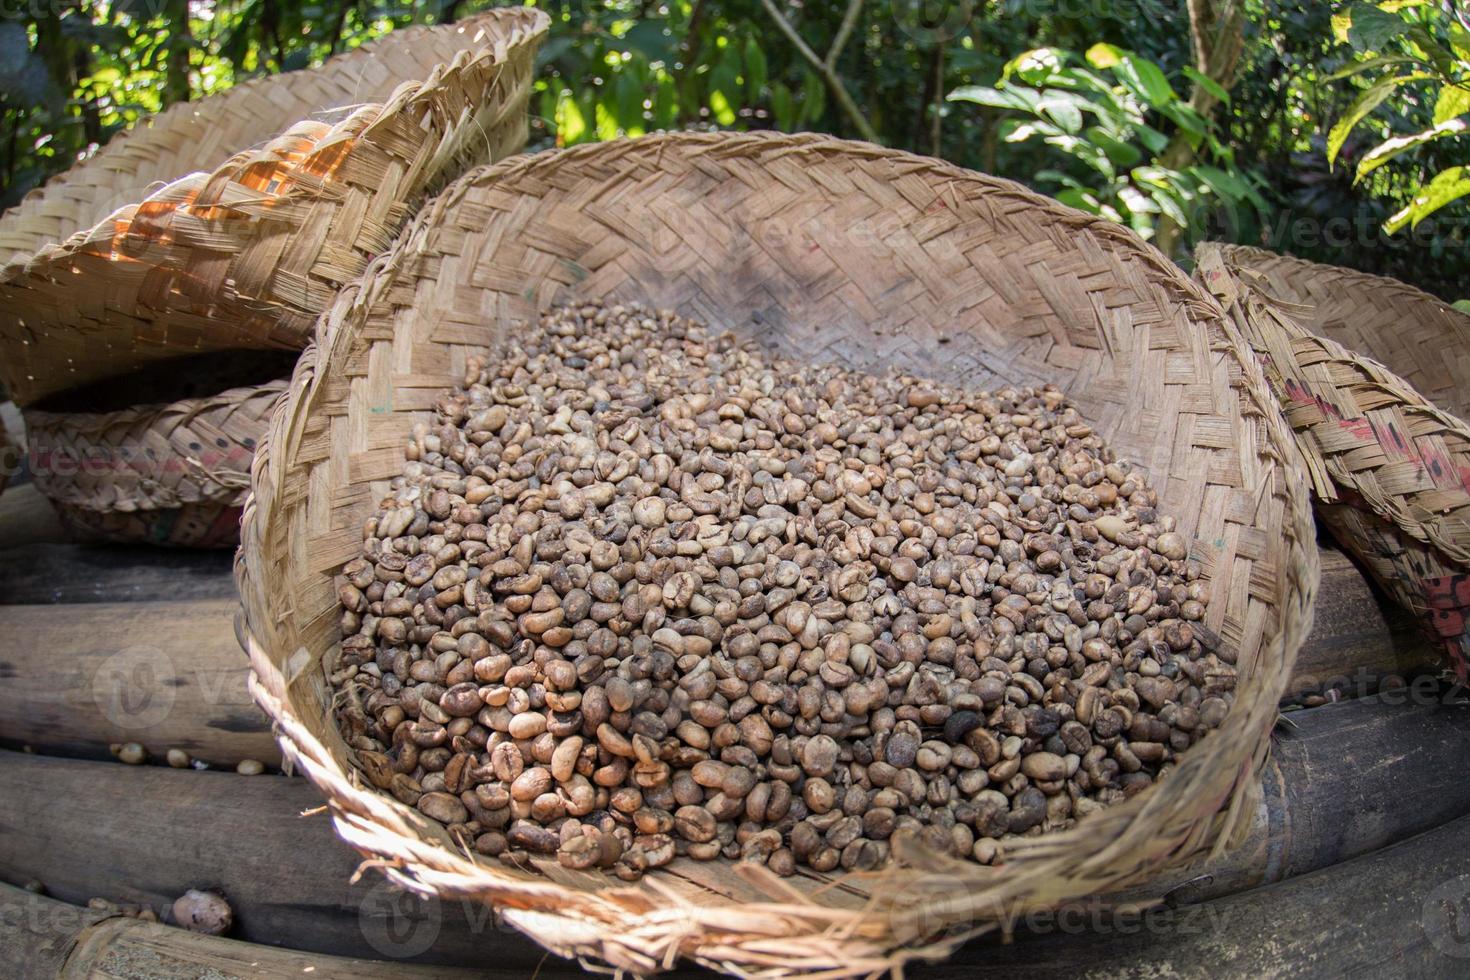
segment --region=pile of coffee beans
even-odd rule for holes
[[[1145,788],[1228,712],[1236,670],[1202,624],[1206,596],[1197,561],[1148,486],[1051,387],[983,392],[781,361],[749,344],[678,317],[633,306],[583,305],[550,310],[481,362],[413,433],[404,474],[367,524],[362,555],[342,569],[342,656],[332,667],[341,730],[368,781],[438,822],[476,852],[518,862],[553,853],[567,867],[608,869],[628,880],[681,856],[762,861],[778,873],[876,867],[905,835],[950,853],[994,862],[1008,835],[1040,835]]]

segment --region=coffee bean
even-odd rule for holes
[[[682,855],[761,862],[778,874],[864,869],[886,862],[890,847],[922,846],[988,863],[1002,859],[1001,837],[1063,827],[1096,807],[1147,788],[1163,768],[1226,719],[1236,680],[1229,653],[1205,646],[1208,589],[1186,534],[1158,510],[1156,493],[1053,388],[1004,387],[989,393],[776,359],[754,346],[666,313],[589,304],[549,311],[492,358],[471,361],[465,387],[445,393],[410,440],[408,464],[336,584],[345,636],[335,674],[339,725],[367,781],[440,823],[467,824],[482,855],[556,854],[563,866],[633,879]]]

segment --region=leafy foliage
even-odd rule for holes
[[[1391,134],[1356,160],[1355,180],[1360,182],[1402,156],[1437,141],[1453,140],[1458,156],[1463,156],[1463,145],[1457,141],[1470,127],[1465,117],[1470,111],[1470,30],[1453,12],[1451,3],[1442,7],[1412,0],[1385,0],[1376,4],[1357,0],[1333,18],[1334,35],[1340,42],[1350,45],[1355,56],[1348,66],[1333,74],[1332,79],[1366,76],[1372,81],[1330,131],[1327,146],[1328,162],[1335,163],[1346,139],[1392,97],[1412,105],[1433,106],[1428,119],[1410,118],[1410,131]],[[1386,220],[1384,227],[1390,233],[1417,226],[1433,214],[1470,193],[1470,176],[1461,164],[1450,165],[1418,178],[1406,204]]]
[[[1466,30],[1437,3],[1298,0],[1248,0],[1240,68],[1223,81],[1196,63],[1188,8],[1212,9],[1228,0],[947,0],[531,0],[553,17],[532,100],[532,149],[674,128],[817,130],[855,138],[870,130],[878,141],[1016,179],[1168,243],[1164,230],[1182,227],[1175,258],[1186,259],[1188,241],[1203,234],[1251,242],[1408,279],[1454,299],[1470,274],[1470,254],[1459,226],[1442,218],[1470,189],[1459,129],[1470,105],[1465,77]],[[468,16],[496,0],[33,0],[0,10],[0,207],[8,204],[141,118],[176,101],[200,98],[257,74],[305,67],[395,28]],[[1381,236],[1379,226],[1408,221],[1401,234]],[[1322,234],[1337,221],[1351,224],[1349,235]]]
[[[1086,52],[1085,67],[1074,53],[1051,48],[1028,51],[1007,63],[996,86],[965,86],[953,91],[948,98],[1013,111],[1001,126],[1007,142],[1022,142],[1037,137],[1055,149],[1069,167],[1043,169],[1036,176],[1059,187],[1055,197],[1073,206],[1129,225],[1145,237],[1152,237],[1161,216],[1194,233],[1202,231],[1217,208],[1266,208],[1251,176],[1237,171],[1231,149],[1220,142],[1212,123],[1177,94],[1163,70],[1150,60],[1112,44],[1097,43]],[[1209,163],[1170,168],[1160,159],[1176,132],[1207,152]],[[1194,71],[1199,84],[1215,87],[1215,97],[1228,104],[1229,93]]]

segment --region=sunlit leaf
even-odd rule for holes
[[[1410,80],[1427,77],[1418,73],[1385,78],[1363,91],[1329,132],[1326,149],[1328,164],[1332,166],[1351,131],[1396,89]]]
[[[1418,146],[1450,136],[1459,135],[1469,128],[1464,120],[1459,118],[1445,121],[1421,132],[1394,137],[1385,141],[1364,156],[1358,165],[1355,179],[1360,179],[1401,154]]]
[[[1447,85],[1440,90],[1435,104],[1433,120],[1437,124],[1455,118],[1470,111],[1470,89],[1455,85]]]
[[[1088,49],[1085,55],[1086,59],[1093,67],[1101,69],[1112,68],[1121,63],[1126,52],[1114,45],[1099,42]]]
[[[570,91],[564,89],[559,98],[556,111],[557,140],[559,145],[566,146],[574,145],[584,139],[587,131],[585,118]]]
[[[1400,230],[1406,225],[1411,224],[1415,227],[1427,217],[1449,204],[1470,193],[1470,169],[1456,165],[1439,173],[1430,181],[1418,189],[1409,205],[1385,221],[1384,230],[1391,234]]]

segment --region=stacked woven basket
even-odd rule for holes
[[[1402,283],[1240,247],[1204,246],[1198,256],[1199,278],[1217,295],[1258,356],[1296,439],[1302,467],[1308,472],[1323,522],[1397,602],[1414,612],[1461,681],[1470,679],[1470,428],[1459,415],[1470,402],[1470,317]]]
[[[202,101],[176,105],[34,193],[0,221],[0,380],[26,412],[32,467],[38,486],[72,522],[107,537],[191,545],[232,544],[252,452],[297,351],[338,289],[388,245],[428,192],[468,166],[509,155],[523,147],[534,53],[549,20],[530,8],[503,8],[451,25],[405,29],[312,69],[258,79]],[[287,351],[283,356],[238,358],[234,351]]]
[[[1013,184],[903,153],[818,137],[688,133],[597,145],[512,160],[470,173],[434,200],[391,251],[340,294],[302,360],[256,459],[237,570],[254,696],[275,720],[286,758],[326,794],[340,834],[398,883],[417,891],[496,904],[506,920],[551,950],[646,974],[687,958],[737,975],[867,977],[946,950],[1026,912],[1136,883],[1239,838],[1255,818],[1259,777],[1284,680],[1308,627],[1318,568],[1305,483],[1290,461],[1290,437],[1257,365],[1218,306],[1187,277],[1125,229],[1063,207]],[[404,465],[408,436],[474,357],[557,301],[600,298],[644,302],[738,331],[782,352],[876,371],[889,366],[968,385],[1056,382],[1111,445],[1144,468],[1194,548],[1209,595],[1206,624],[1241,675],[1235,701],[1220,730],[1186,753],[1168,778],[1064,831],[1006,841],[1005,863],[989,868],[915,849],[874,874],[777,878],[762,865],[680,860],[633,887],[599,871],[571,871],[546,858],[521,867],[468,853],[439,825],[369,784],[334,724],[330,681],[340,654],[338,570],[361,550],[363,525]]]

